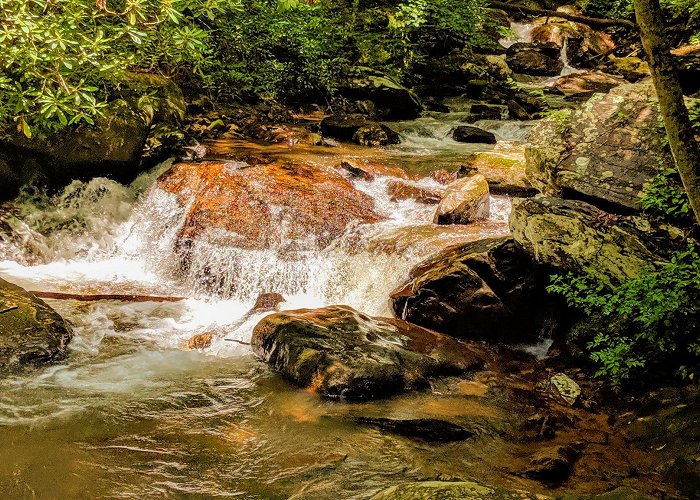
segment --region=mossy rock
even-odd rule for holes
[[[547,497],[533,495],[523,492],[510,491],[503,489],[484,486],[472,481],[449,482],[437,481],[427,481],[423,482],[414,482],[393,486],[373,496],[371,500],[475,500],[546,499]]]
[[[20,287],[0,279],[0,374],[6,374],[28,366],[36,366],[58,361],[66,357],[68,344],[72,337],[72,332],[69,326],[58,313],[45,303]]]

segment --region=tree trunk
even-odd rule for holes
[[[677,72],[674,66],[669,44],[664,36],[664,27],[663,14],[658,0],[633,0],[643,46],[648,57],[651,71],[672,154],[698,224],[700,224],[700,147],[695,139]]]

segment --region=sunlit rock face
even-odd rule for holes
[[[377,222],[380,218],[375,212],[372,198],[356,189],[337,171],[303,163],[271,162],[251,159],[250,163],[213,161],[209,162],[176,164],[156,181],[158,188],[175,194],[179,203],[186,208],[185,220],[177,239],[177,247],[184,250],[197,239],[224,246],[250,249],[283,248],[322,248],[341,235],[352,224]]]
[[[533,132],[525,152],[527,175],[534,186],[547,195],[572,197],[628,209],[639,209],[639,202],[645,186],[671,162],[665,149],[663,128],[653,87],[650,83],[622,85],[605,94],[596,94],[578,110],[568,115],[555,116],[542,121]]]
[[[561,19],[555,19],[554,21],[536,25],[532,32],[533,41],[541,43],[552,43],[561,48],[567,48],[568,62],[577,67],[581,66],[589,68],[596,57],[609,52],[615,48],[615,44],[608,34],[594,30],[586,25]]]
[[[483,366],[487,352],[481,347],[471,345],[398,319],[371,317],[346,306],[329,306],[318,309],[303,309],[276,313],[263,318],[255,328],[251,343],[256,354],[284,376],[299,385],[327,397],[342,397],[354,400],[381,398],[411,389],[426,388],[430,376],[457,374]]]

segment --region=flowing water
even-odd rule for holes
[[[354,228],[325,249],[287,252],[280,247],[261,250],[196,245],[189,273],[180,272],[174,252],[175,237],[184,220],[184,210],[171,195],[154,186],[154,179],[170,165],[163,164],[126,187],[106,179],[74,183],[56,196],[27,192],[0,211],[1,222],[13,230],[0,239],[0,276],[29,289],[78,293],[143,294],[186,297],[177,302],[142,302],[50,300],[50,304],[72,323],[75,334],[68,359],[56,365],[0,380],[0,498],[368,498],[372,493],[397,482],[459,473],[478,478],[498,470],[492,446],[495,422],[507,422],[508,412],[469,397],[470,389],[456,397],[449,380],[427,392],[369,404],[330,403],[290,386],[253,358],[247,343],[262,314],[247,315],[259,293],[278,292],[284,295],[283,309],[345,303],[370,314],[387,315],[387,296],[420,260],[451,244],[507,233],[508,198],[492,198],[491,219],[477,224],[436,229],[431,223],[435,207],[408,200],[393,203],[387,193],[388,177],[353,181],[357,188],[372,197],[383,222]],[[356,147],[308,148],[222,142],[209,144],[212,156],[251,151],[281,158],[300,158],[323,165],[373,158],[418,173],[457,165],[460,157],[483,148],[454,142],[448,136],[449,128],[463,119],[459,111],[444,116],[430,115],[411,123],[397,124],[405,139],[402,145],[380,151]],[[483,430],[484,446],[444,445],[437,449],[355,426],[354,415],[407,417],[444,416],[476,422]],[[484,123],[510,145],[525,139],[530,124]],[[187,339],[201,332],[213,332],[213,344],[200,352],[185,349]],[[225,292],[214,293],[198,279],[203,268],[223,279]],[[414,181],[417,186],[444,189],[430,178]]]

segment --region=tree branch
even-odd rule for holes
[[[80,294],[57,292],[31,291],[31,293],[37,297],[42,298],[64,300],[93,301],[110,300],[128,302],[175,302],[187,299],[183,297],[155,296],[122,294]]]
[[[619,19],[597,18],[544,9],[534,8],[522,5],[496,1],[489,2],[491,7],[509,12],[516,11],[531,15],[535,15],[543,17],[557,17],[589,25],[589,26],[602,28],[614,26],[623,26],[637,30],[638,26],[635,22],[624,19]]]

